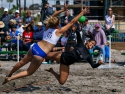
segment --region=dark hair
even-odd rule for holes
[[[47,1],[46,4],[49,4]]]
[[[16,25],[12,25],[12,28],[17,28],[17,26]]]
[[[92,41],[95,41],[96,42],[94,35],[89,31],[88,30],[88,34],[85,34],[83,35],[91,39],[87,40],[90,42]]]
[[[90,41],[95,41],[96,44],[96,40],[94,39],[90,39],[87,41],[92,42]]]
[[[30,27],[32,32],[34,31],[33,27],[30,23],[26,28],[25,32],[26,31],[28,30],[28,27]]]

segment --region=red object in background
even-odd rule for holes
[[[31,42],[33,38],[33,32],[32,31],[30,32],[24,31],[23,33],[23,37],[26,43],[27,42]]]

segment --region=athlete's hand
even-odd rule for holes
[[[99,65],[104,64],[102,60],[99,60],[98,63]]]
[[[90,13],[90,11],[89,7],[84,7],[86,8],[82,8],[82,12],[84,12],[84,14]]]
[[[64,11],[67,11],[68,9],[68,4],[64,3]]]

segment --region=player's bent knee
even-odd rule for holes
[[[32,75],[34,72],[28,71],[27,72],[28,76]]]
[[[62,85],[65,85],[63,84],[67,81],[60,81],[59,83]]]

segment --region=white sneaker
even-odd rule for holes
[[[102,60],[103,62],[103,54],[101,54],[97,57],[96,64],[97,64],[99,60]]]

